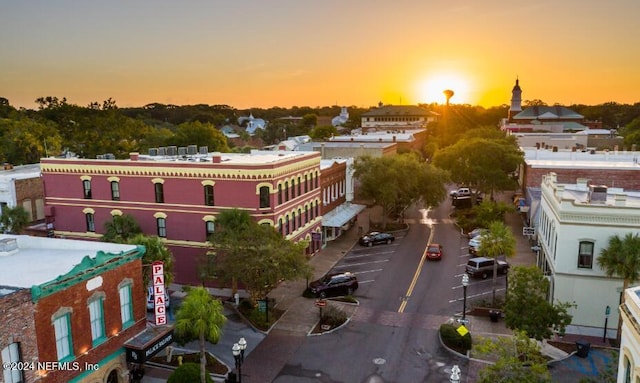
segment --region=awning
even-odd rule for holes
[[[151,358],[163,349],[171,344],[174,340],[173,331],[173,326],[152,326],[147,328],[123,344],[126,351],[126,358],[127,362],[142,364]]]
[[[366,208],[366,205],[355,204],[347,202],[340,205],[331,211],[323,215],[322,220],[322,225],[326,227],[341,227],[355,216]]]

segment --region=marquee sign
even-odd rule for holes
[[[167,325],[166,300],[164,278],[164,266],[162,261],[154,261],[152,264],[153,295],[154,304],[155,322],[156,325]]]

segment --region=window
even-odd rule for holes
[[[3,365],[17,362],[21,362],[20,349],[19,343],[12,343],[3,349],[1,354],[1,358]],[[3,368],[3,375],[5,383],[20,383],[24,382],[23,369],[15,368],[17,369]]]
[[[315,175],[314,184],[314,188],[316,188],[317,190],[318,186],[318,177],[319,179],[317,172]]]
[[[317,201],[315,203],[315,212],[314,216],[317,217],[319,214],[319,205]]]
[[[126,284],[119,287],[120,307],[121,312],[122,328],[124,329],[132,325],[134,321],[133,320],[133,311],[131,293],[131,284]]]
[[[93,344],[95,346],[100,343],[102,343],[105,339],[104,321],[102,299],[97,297],[89,302],[89,312],[90,316],[91,332]]]
[[[83,187],[84,195],[84,199],[91,199],[92,197],[91,185],[91,181],[89,180],[83,180]]]
[[[305,222],[309,222],[309,212],[308,205],[305,205]]]
[[[70,359],[73,357],[72,348],[72,343],[70,323],[70,312],[54,319],[53,323],[56,342],[57,355],[58,361],[62,361],[66,359]]]
[[[292,221],[291,219],[293,229],[291,230],[294,231],[296,230],[296,212],[294,212],[296,211],[292,212]]]
[[[593,259],[594,243],[589,241],[581,241],[579,245],[578,264],[578,268],[585,268],[592,269]]]
[[[162,238],[166,238],[166,220],[167,219],[159,217],[161,218],[157,218],[157,235]]]
[[[112,181],[111,184],[111,196],[112,200],[117,201],[121,200],[120,199],[120,195],[119,182],[115,181]]]
[[[270,206],[270,191],[268,186],[263,186],[259,188],[260,198],[260,208],[269,208]]]
[[[155,202],[158,203],[164,203],[164,197],[163,184],[161,183],[156,183],[154,184],[155,192]]]
[[[289,216],[286,216],[285,221],[285,235],[288,235],[290,231],[289,220]]]
[[[215,225],[214,221],[205,221],[206,238],[208,239],[210,235],[212,235],[215,231]]]
[[[283,222],[282,218],[279,218],[278,223],[279,231],[281,235],[284,235],[284,229]]]
[[[213,185],[205,185],[204,188],[204,193],[205,205],[208,206],[214,206],[214,192]]]
[[[95,232],[95,221],[94,214],[92,213],[87,213],[86,215],[85,213],[86,223],[86,230],[89,232]]]
[[[306,173],[305,175],[304,192],[307,193],[308,191],[308,182],[309,184],[308,176]]]
[[[300,209],[298,209],[298,227],[302,227],[302,210]]]
[[[301,195],[302,194],[301,183],[301,177],[298,177],[297,181],[297,185],[298,189],[297,191],[298,195]]]
[[[287,180],[284,184],[285,194],[285,202],[289,200],[289,185]]]
[[[291,190],[292,198],[295,198],[296,196],[296,186],[295,179],[293,179],[291,185]]]
[[[282,192],[282,184],[278,184],[278,203],[279,205],[282,204],[283,200],[282,197],[283,190]]]

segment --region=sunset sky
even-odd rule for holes
[[[141,106],[154,102],[169,104],[227,104],[235,108],[348,105],[367,107],[382,102],[386,104],[445,103],[442,91],[448,88],[456,92],[450,102],[489,106],[508,104],[516,77],[520,79],[524,100],[538,99],[550,104],[598,104],[612,101],[629,104],[640,102],[640,0],[536,0],[432,1],[418,0],[333,0],[313,1],[309,0],[95,1],[5,1],[0,1],[0,95],[16,107],[34,108],[37,97],[55,96],[81,106],[113,98],[120,107]]]

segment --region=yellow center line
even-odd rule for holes
[[[431,226],[430,234],[427,246],[424,251],[420,261],[417,267],[410,285],[401,304],[398,310],[399,314],[403,312],[416,284],[424,264],[426,257],[428,247],[432,240],[434,232],[434,228],[435,227]]]

